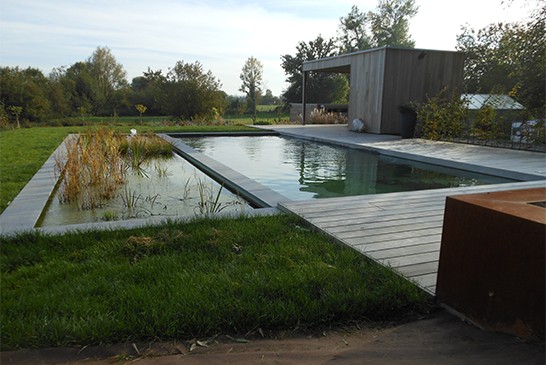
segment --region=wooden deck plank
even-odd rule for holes
[[[370,255],[371,256],[378,260],[386,259],[389,258],[405,256],[420,253],[439,252],[440,248],[440,244],[433,242],[428,244],[408,246],[394,248],[390,249],[378,250],[373,252],[369,251],[365,252],[371,252]]]
[[[342,233],[337,233],[336,236],[341,239],[354,242],[357,240],[363,244],[369,245],[377,242],[402,241],[406,239],[414,239],[418,237],[436,236],[441,235],[442,227],[438,227],[425,229],[413,230],[408,230],[390,233],[385,233],[375,234],[368,232],[359,232],[362,234],[358,236],[351,235],[347,235]]]
[[[332,228],[349,229],[345,227],[359,227],[365,224],[383,224],[386,226],[391,226],[396,224],[400,221],[408,219],[426,218],[437,219],[443,219],[443,206],[433,210],[421,211],[417,215],[416,212],[399,213],[399,215],[387,214],[380,214],[368,216],[362,216],[346,218],[344,221],[324,222],[316,222],[322,227],[330,229]],[[310,222],[314,222],[314,220],[304,217]]]
[[[285,202],[278,205],[283,210],[297,214],[319,230],[380,263],[392,268],[427,291],[434,295],[435,293],[445,202],[447,196],[520,189],[546,186],[546,181],[525,182],[455,188],[336,198],[309,201]]]
[[[416,246],[431,244],[436,244],[440,245],[441,235],[430,235],[432,236],[414,237],[392,241],[383,241],[375,243],[367,244],[356,244],[352,246],[354,248],[366,254],[369,253],[382,250],[389,249],[405,247]]]
[[[341,207],[338,209],[343,211],[347,214],[345,215],[338,212],[334,215],[322,215],[324,216],[317,215],[311,216],[304,214],[298,214],[303,217],[318,223],[327,222],[347,221],[349,219],[367,219],[371,217],[386,217],[401,214],[409,213],[414,215],[417,210],[421,212],[442,211],[445,202],[440,203],[435,203],[418,209],[415,207],[408,206],[397,209],[385,210],[387,209],[380,209],[370,212],[371,211],[361,210],[362,211],[348,209],[346,210]]]
[[[397,268],[397,271],[409,278],[431,274],[436,274],[438,269],[438,262],[434,261],[435,262],[418,263],[420,264],[409,265]]]
[[[414,265],[422,263],[434,262],[439,260],[439,251],[434,252],[415,254],[401,257],[387,258],[380,261],[391,267],[398,269],[404,266]],[[373,253],[369,254],[373,256]]]
[[[429,228],[443,225],[443,217],[436,214],[420,217],[411,216],[398,219],[388,219],[369,222],[365,222],[359,225],[341,225],[333,226],[328,230],[333,233],[342,232],[349,232],[373,229],[392,229],[396,230],[405,229],[409,229],[417,225],[424,227],[428,226]]]
[[[413,235],[413,231],[420,230],[426,235],[432,234],[426,232],[433,230],[432,233],[441,232],[442,225],[443,221],[434,221],[432,222],[425,222],[421,223],[393,225],[385,227],[372,228],[363,226],[363,229],[357,230],[347,230],[331,231],[332,233],[336,233],[338,237],[345,238],[361,237],[364,239],[374,236],[381,236],[409,232]]]

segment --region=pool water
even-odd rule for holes
[[[508,179],[390,157],[362,150],[297,139],[273,136],[258,137],[211,137],[181,138],[182,141],[195,149],[258,182],[263,184],[292,200],[298,200],[409,191],[502,183],[514,181]]]

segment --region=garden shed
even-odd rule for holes
[[[364,121],[367,132],[385,134],[400,134],[400,127],[398,106],[411,101],[416,102],[425,101],[427,96],[433,96],[446,87],[459,94],[462,88],[464,55],[460,52],[419,49],[413,49],[389,47],[383,47],[327,58],[303,62],[303,88],[302,103],[306,111],[306,96],[307,80],[309,72],[329,72],[350,74],[350,91],[348,113],[348,120],[360,119]]]

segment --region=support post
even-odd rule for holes
[[[308,71],[303,71],[302,93],[302,125],[306,125],[306,111],[307,95],[306,91],[307,83]]]

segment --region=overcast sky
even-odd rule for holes
[[[87,60],[98,46],[107,46],[127,72],[129,82],[148,69],[168,71],[179,60],[190,63],[198,61],[221,81],[223,90],[230,94],[241,94],[238,90],[241,84],[239,76],[246,59],[252,55],[262,62],[264,67],[264,89],[270,88],[274,95],[279,95],[286,87],[280,56],[286,54],[295,54],[298,42],[314,40],[320,33],[326,38],[335,36],[339,25],[339,18],[347,15],[352,5],[357,5],[361,11],[374,10],[378,0],[355,1],[351,0],[268,0],[264,1],[234,0],[0,0],[0,66],[37,67],[47,75],[54,67],[69,66],[79,61]],[[415,0],[419,7],[418,15],[411,20],[410,30],[417,48],[454,50],[461,26],[466,24],[476,29],[498,21],[515,21],[525,18],[539,0],[513,0],[510,7],[501,6],[501,0]]]

